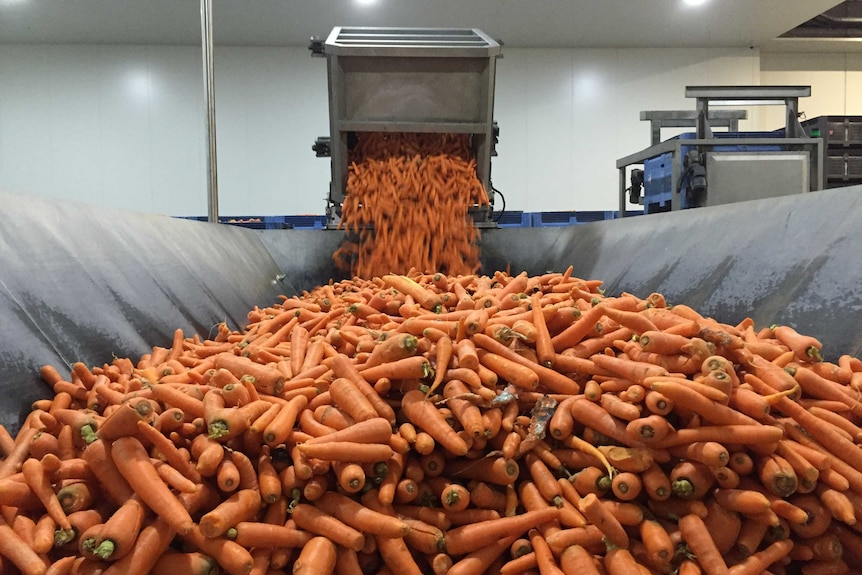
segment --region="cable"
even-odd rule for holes
[[[506,201],[505,197],[499,190],[494,187],[492,183],[489,178],[489,184],[493,193],[500,196],[502,200],[502,208],[499,213],[498,217],[494,220],[494,223],[498,223],[502,217],[506,210]]]

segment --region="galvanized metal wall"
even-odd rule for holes
[[[93,366],[112,361],[112,356],[137,358],[155,345],[169,346],[175,328],[181,328],[188,334],[207,334],[222,320],[234,327],[245,325],[247,312],[255,305],[269,305],[287,288],[276,280],[280,269],[252,230],[100,208],[93,206],[0,194],[0,396],[0,423],[15,424],[34,399],[48,396],[50,390],[39,380],[38,369],[47,363],[68,374],[68,365],[77,360]]]

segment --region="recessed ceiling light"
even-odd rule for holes
[[[362,6],[369,6],[375,4],[379,0],[355,0],[355,4]]]
[[[684,3],[689,6],[699,6],[704,4],[709,0],[684,0]]]

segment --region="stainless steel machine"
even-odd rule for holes
[[[328,223],[337,223],[346,192],[349,150],[356,132],[428,132],[469,134],[476,163],[477,175],[491,197],[491,207],[486,209],[473,208],[475,222],[489,222],[493,205],[490,169],[496,135],[493,118],[496,59],[501,53],[501,45],[479,29],[385,28],[335,27],[325,41],[313,40],[310,48],[313,54],[327,57],[330,123],[330,136],[316,139],[313,149],[319,157],[331,157],[331,178],[327,210]]]
[[[696,109],[687,114],[676,112],[642,112],[641,119],[651,121],[652,146],[618,160],[620,213],[625,214],[628,202],[643,205],[645,214],[716,205],[761,198],[768,198],[819,190],[824,188],[823,139],[810,137],[798,121],[798,98],[810,96],[810,86],[692,86],[686,88],[686,96],[696,100]],[[771,132],[737,132],[739,116],[718,114],[709,106],[730,105],[769,105],[782,105],[785,109],[785,127]],[[662,142],[659,135],[661,127],[695,126],[695,132]],[[632,165],[644,165],[642,172],[635,167],[630,177],[631,185],[627,187],[627,170]],[[731,128],[728,132],[721,133],[711,130],[721,124]],[[638,193],[642,184],[643,194]]]

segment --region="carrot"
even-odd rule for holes
[[[369,508],[348,497],[335,492],[328,492],[315,502],[315,506],[361,532],[392,538],[401,538],[407,534],[409,527],[402,521],[394,516],[385,514]]]
[[[401,405],[404,415],[413,423],[428,433],[445,448],[456,455],[463,455],[467,453],[468,449],[467,445],[449,425],[434,405],[427,401],[422,392],[414,390],[405,394],[402,399]]]
[[[418,341],[417,337],[409,333],[397,333],[376,344],[364,366],[367,368],[409,357],[416,353],[417,349]]]
[[[56,524],[46,513],[37,521],[34,527],[32,549],[38,554],[46,554],[54,547],[54,535]]]
[[[447,477],[479,480],[498,485],[510,485],[516,481],[520,472],[519,464],[515,460],[499,457],[488,457],[477,460],[459,460],[451,459],[446,462],[444,473]]]
[[[8,523],[0,517],[0,556],[4,557],[17,567],[25,575],[45,575],[47,568],[44,561],[21,538],[8,524]]]
[[[613,357],[602,354],[596,354],[590,357],[597,367],[608,371],[618,376],[636,383],[644,385],[647,378],[656,377],[666,377],[669,375],[666,369],[652,364],[623,358]]]
[[[85,555],[93,559],[98,559],[116,561],[129,553],[143,525],[145,510],[138,498],[134,497],[127,501],[102,525],[95,527],[92,534],[89,529],[81,538],[79,544]]]
[[[181,537],[196,547],[201,552],[215,559],[221,567],[231,575],[245,575],[251,570],[254,560],[249,551],[235,542],[224,538],[208,538],[203,535],[198,527],[194,527]]]
[[[421,570],[412,556],[403,539],[390,538],[377,536],[375,539],[379,553],[386,565],[395,573],[410,575],[422,575]]]
[[[333,573],[336,566],[337,552],[336,545],[325,537],[319,536],[311,539],[303,547],[293,566],[293,571],[294,575],[327,575]]]
[[[188,513],[159,477],[144,448],[140,441],[133,437],[122,437],[113,442],[110,455],[118,471],[143,502],[181,535],[187,534],[191,529],[194,523]]]
[[[638,340],[644,351],[666,355],[678,354],[681,353],[682,348],[690,343],[690,339],[686,336],[668,332],[656,330],[647,330],[640,332]]]
[[[479,361],[475,345],[471,339],[462,339],[455,344],[455,353],[460,367],[473,370],[477,369],[479,365]]]
[[[167,553],[161,556],[154,566],[151,572],[152,575],[171,575],[175,573],[186,573],[190,575],[209,575],[219,568],[217,564],[212,558],[198,552],[191,552],[189,553]]]
[[[579,343],[594,329],[596,324],[605,314],[605,307],[601,305],[596,305],[588,310],[580,316],[577,320],[564,330],[552,338],[552,343],[556,352],[559,353],[568,348],[573,347]]]
[[[715,481],[709,467],[701,463],[694,461],[681,461],[671,470],[670,477],[673,494],[683,499],[701,499],[709,490],[713,485]]]
[[[539,384],[539,376],[532,370],[527,367],[500,355],[480,350],[478,355],[481,364],[495,373],[502,379],[523,389],[532,390],[536,389]]]
[[[51,485],[50,480],[42,464],[39,460],[30,458],[24,461],[22,467],[23,477],[30,489],[39,499],[52,519],[63,529],[68,530],[72,528],[60,502]]]
[[[445,335],[436,341],[436,349],[435,374],[433,381],[425,395],[430,396],[440,385],[444,380],[449,363],[454,354],[454,344],[451,338]]]
[[[333,371],[337,377],[343,377],[351,381],[372,404],[379,417],[383,417],[388,420],[393,424],[395,423],[395,412],[376,392],[368,382],[344,356],[334,352],[330,345],[327,349],[327,358],[322,362]]]
[[[659,442],[667,436],[673,429],[667,419],[661,415],[655,414],[631,420],[626,426],[626,434],[634,441],[645,443],[655,442]]]
[[[808,361],[821,361],[820,351],[823,345],[814,337],[802,335],[792,328],[788,326],[777,326],[772,329],[773,333],[778,340],[792,351],[797,359]]]
[[[30,444],[38,432],[37,428],[31,427],[23,427],[16,438],[14,447],[11,452],[7,453],[6,456],[0,464],[0,478],[5,478],[19,471],[23,462],[28,455]]]
[[[291,515],[298,527],[315,534],[327,537],[335,543],[357,551],[363,549],[364,539],[362,533],[344,523],[335,517],[309,504],[300,503],[293,508]]]
[[[788,555],[791,551],[794,545],[793,541],[785,539],[786,540],[775,541],[763,550],[753,554],[729,569],[730,575],[755,575],[763,572],[771,565],[779,561]]]
[[[612,481],[612,490],[615,496],[622,501],[630,501],[636,499],[640,494],[643,487],[643,483],[639,476],[634,473],[626,472],[615,475]]]
[[[629,550],[624,548],[612,548],[604,555],[603,564],[608,575],[621,575],[631,573],[640,572],[640,568],[638,563]]]
[[[350,380],[343,378],[337,378],[330,384],[329,391],[333,401],[338,406],[351,416],[356,421],[364,421],[379,417],[374,407],[371,403]]]
[[[648,559],[654,567],[661,569],[666,568],[670,563],[674,556],[674,546],[666,529],[657,521],[648,519],[643,521],[638,525],[640,538],[645,547]]]
[[[342,461],[362,463],[372,463],[386,461],[393,455],[393,450],[389,445],[379,444],[367,444],[352,442],[329,441],[331,442],[313,444],[303,443],[298,446],[301,453],[307,457],[315,459],[321,459],[333,461]]]
[[[308,404],[308,398],[303,395],[298,395],[289,400],[281,409],[263,431],[263,438],[267,445],[274,447],[284,443],[294,426],[297,418],[300,412],[305,409]]]
[[[227,353],[221,353],[214,356],[215,360],[214,368],[218,369],[222,368],[226,369],[239,379],[243,379],[244,376],[250,376],[253,380],[254,387],[260,392],[272,395],[278,395],[284,387],[284,377],[277,369],[254,362],[248,358]]]
[[[684,541],[696,556],[701,567],[707,575],[717,575],[729,573],[728,568],[703,520],[698,516],[691,513],[680,518],[679,525],[680,532]]]
[[[628,536],[620,523],[607,508],[603,506],[601,502],[594,493],[588,493],[578,503],[578,509],[587,519],[591,523],[597,527],[607,539],[611,543],[616,546],[624,548],[628,547],[629,541]]]
[[[639,444],[631,440],[627,433],[624,423],[610,415],[603,407],[585,399],[578,399],[571,404],[570,409],[575,420],[609,437],[622,444],[632,446]]]
[[[789,496],[797,490],[798,484],[798,479],[795,471],[791,465],[783,458],[774,454],[772,455],[760,457],[757,461],[757,467],[761,482],[768,491],[777,496],[783,498]]]
[[[521,535],[528,530],[556,518],[559,512],[555,507],[548,507],[543,509],[526,512],[517,516],[500,518],[466,525],[450,530],[446,533],[445,540],[446,552],[452,555],[462,555],[486,546],[504,537]]]
[[[393,288],[404,294],[413,297],[419,305],[430,311],[439,311],[442,307],[442,302],[439,296],[428,290],[411,279],[405,276],[401,276],[392,274],[387,274],[381,278],[388,287]]]
[[[248,548],[259,546],[264,547],[303,547],[313,536],[307,532],[284,525],[279,525],[250,521],[241,521],[227,531],[227,536],[242,546]]]
[[[793,419],[836,456],[844,461],[857,471],[862,471],[862,454],[853,443],[831,432],[817,416],[811,414],[787,397],[782,397],[776,404],[777,408]]]

